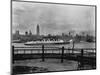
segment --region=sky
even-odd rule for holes
[[[34,34],[36,34],[36,27],[38,23],[40,28],[40,33],[41,35],[50,34],[59,34],[63,33],[67,34],[70,31],[77,33],[83,32],[83,31],[87,33],[94,33],[95,29],[95,7],[91,6],[84,6],[72,5],[68,5],[52,4],[41,3],[25,2],[19,2],[13,1],[12,4],[12,33],[13,33],[17,30],[21,31],[19,32],[21,33],[25,33],[25,31],[30,31]]]

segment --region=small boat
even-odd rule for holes
[[[69,44],[71,42],[64,42],[63,40],[55,41],[46,40],[48,41],[41,40],[43,41],[30,41],[23,44],[26,45],[36,45],[49,44]]]

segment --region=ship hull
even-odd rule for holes
[[[61,42],[63,43],[59,42],[61,43],[58,42],[56,43],[29,43],[31,44],[26,43],[23,45],[48,45],[59,44],[57,45],[62,44],[69,44],[71,42]]]

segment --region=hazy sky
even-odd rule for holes
[[[35,3],[25,2],[14,2],[13,0],[12,7],[12,30],[14,33],[17,29],[18,31],[19,29],[20,33],[25,33],[23,32],[31,30],[33,34],[36,34],[36,27],[38,23],[40,27],[40,34],[49,34],[49,33],[51,34],[68,33],[68,31],[70,31],[81,32],[79,31],[91,32],[95,30],[95,7],[85,6],[66,5],[52,4]]]

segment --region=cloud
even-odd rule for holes
[[[95,7],[83,6],[67,5],[48,4],[36,3],[20,2],[13,2],[12,5],[13,3],[12,9],[13,9],[12,13],[13,19],[13,30],[19,30],[23,32],[27,31],[25,30],[30,30],[35,34],[36,29],[36,25],[38,24],[40,25],[41,33],[41,34],[48,33],[46,34],[53,33],[61,33],[65,32],[65,33],[72,30],[77,31],[93,31],[95,30],[94,26],[95,28]]]

